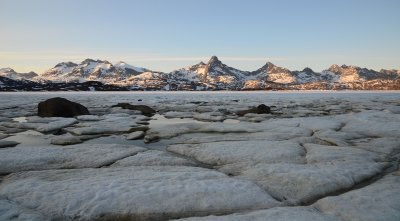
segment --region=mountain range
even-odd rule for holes
[[[33,72],[25,73],[18,73],[10,68],[0,68],[0,91],[25,90],[152,90],[305,90],[339,90],[343,89],[364,90],[400,90],[400,70],[383,70],[377,71],[360,67],[343,65],[334,65],[321,72],[314,72],[311,68],[306,68],[301,71],[291,71],[268,62],[260,68],[254,71],[242,71],[222,63],[217,57],[213,55],[207,63],[203,62],[167,73],[159,72],[140,67],[133,66],[121,61],[114,64],[104,60],[87,59],[78,64],[71,62],[62,62],[41,74],[37,74]]]

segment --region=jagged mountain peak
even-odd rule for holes
[[[339,70],[341,67],[337,64],[332,64],[327,70],[334,72],[331,70]]]
[[[83,64],[93,62],[97,62],[93,59],[88,58],[84,60],[80,63]]]
[[[16,72],[11,68],[7,67],[8,68],[0,68],[0,73],[12,72]]]
[[[119,61],[114,64],[116,65],[127,65],[127,63],[123,61]]]
[[[114,66],[121,69],[124,69],[130,73],[128,74],[135,74],[144,72],[149,71],[151,71],[145,68],[139,67],[138,67],[130,65],[127,63],[123,61],[120,61],[116,63],[115,62]]]
[[[209,61],[210,62],[215,61],[219,61],[218,57],[214,55],[214,56],[211,57]]]
[[[271,63],[273,62],[267,61],[265,65],[263,66],[275,66],[275,64]]]
[[[106,60],[96,60],[88,58],[88,59],[83,60],[80,64],[76,64],[72,62],[65,62],[57,64],[55,67],[43,73],[41,76],[42,79],[48,80],[56,82],[77,82],[94,81],[98,81],[109,84],[118,84],[123,81],[129,78],[140,74],[149,70],[142,68],[136,67],[128,64],[122,61],[118,62],[114,65],[110,62]]]
[[[97,63],[110,64],[111,66],[111,62],[110,62],[106,60],[102,60],[98,59],[96,60],[88,58],[81,62],[81,65],[89,65],[91,63]]]
[[[57,63],[59,64],[55,65],[55,68],[60,67],[64,67],[62,66],[69,67],[74,67],[79,65],[73,62],[69,61],[70,62],[65,62]]]
[[[60,63],[37,78],[33,72],[27,73],[17,73],[10,68],[6,68],[0,69],[0,76],[16,79],[31,79],[38,82],[45,82],[72,83],[92,81],[99,81],[106,84],[111,84],[123,86],[139,87],[145,89],[150,89],[163,88],[167,90],[192,89],[196,90],[219,89],[230,89],[234,90],[247,89],[260,89],[278,86],[284,88],[305,88],[314,87],[311,85],[319,85],[318,88],[327,88],[339,85],[344,88],[367,82],[371,87],[375,84],[382,84],[382,88],[388,82],[394,86],[400,79],[400,70],[382,70],[378,72],[370,69],[353,66],[333,64],[327,70],[320,72],[315,72],[310,68],[306,67],[301,71],[291,71],[283,67],[278,66],[269,61],[257,70],[252,72],[239,70],[222,63],[217,56],[213,56],[206,62],[200,62],[194,65],[167,73],[157,73],[144,68],[132,66],[123,61],[120,61],[112,64],[106,60],[85,59],[81,63],[65,62]]]
[[[5,77],[14,80],[31,80],[36,77],[38,76],[35,72],[31,71],[26,73],[17,73],[14,69],[10,68],[0,68],[0,75],[1,77]]]
[[[302,72],[309,73],[315,73],[311,68],[307,67],[303,69]]]
[[[268,68],[275,67],[275,66],[272,62],[268,61],[262,66],[262,67],[257,70],[267,70]]]
[[[217,56],[212,56],[208,62],[208,64],[207,62],[208,66],[217,66],[222,65],[222,63],[218,58]]]

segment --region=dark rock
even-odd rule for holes
[[[18,142],[12,141],[0,140],[0,148],[13,147],[19,144]]]
[[[244,110],[236,112],[237,115],[242,116],[249,113],[260,114],[267,114],[271,113],[270,107],[267,106],[263,104],[262,104],[258,106],[247,110]]]
[[[124,109],[127,109],[141,111],[142,114],[146,116],[153,116],[156,112],[157,111],[148,106],[144,105],[132,105],[128,103],[119,103],[116,105],[111,106],[114,107],[120,107]]]
[[[73,117],[79,115],[86,115],[90,114],[87,108],[82,105],[78,103],[72,102],[64,98],[56,97],[57,98],[52,98],[45,101],[39,103],[38,108],[38,115],[41,117]]]
[[[142,101],[142,99],[138,99],[138,101]]]

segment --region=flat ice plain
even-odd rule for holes
[[[0,220],[208,220],[267,220],[392,221],[400,221],[400,91],[327,92],[96,92],[0,93]],[[37,116],[37,103],[53,97],[62,97],[86,106],[92,114],[73,118],[41,118]],[[159,112],[150,119],[139,112],[111,106],[121,102],[148,105]],[[237,111],[248,109],[263,103],[271,107],[272,114],[247,114],[243,116],[235,115]]]

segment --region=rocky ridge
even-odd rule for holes
[[[0,69],[0,90],[86,90],[79,86],[86,82],[98,82],[103,86],[93,87],[90,90],[340,90],[344,89],[365,90],[395,90],[400,89],[400,70],[383,70],[377,71],[360,67],[344,65],[340,66],[336,64],[321,72],[314,72],[311,68],[306,68],[301,71],[291,71],[268,62],[260,68],[254,71],[242,71],[229,66],[221,62],[216,56],[212,56],[207,63],[201,62],[194,65],[167,73],[158,72],[129,65],[124,62],[113,64],[107,61],[87,59],[78,64],[71,62],[63,62],[58,64],[53,68],[39,75],[33,72],[20,74],[9,68]]]

